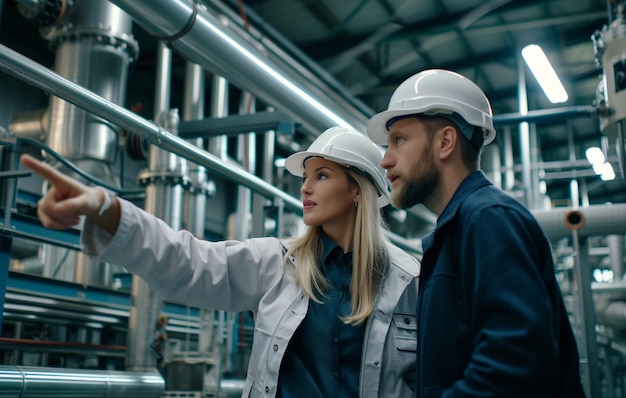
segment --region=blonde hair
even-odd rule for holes
[[[347,324],[359,324],[365,322],[374,310],[381,283],[389,268],[389,256],[385,245],[386,239],[383,233],[383,221],[380,210],[377,205],[378,191],[368,176],[352,168],[344,168],[349,180],[359,188],[361,199],[358,205],[355,223],[353,242],[351,291],[351,313],[342,320]],[[302,236],[289,239],[287,243],[288,249],[285,256],[285,265],[293,271],[296,280],[306,294],[313,300],[319,303],[323,302],[322,298],[330,285],[321,272],[319,265],[322,261],[322,250],[321,227],[308,227],[307,232]],[[296,258],[296,264],[295,268],[289,260],[290,255]]]

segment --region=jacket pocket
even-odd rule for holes
[[[403,352],[411,353],[415,354],[417,350],[417,328],[416,315],[408,314],[394,313],[392,322],[393,332],[394,343],[398,351]]]

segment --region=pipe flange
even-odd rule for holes
[[[137,58],[139,53],[139,46],[137,41],[132,34],[120,33],[115,33],[108,29],[91,27],[77,27],[70,24],[66,24],[61,26],[54,26],[41,33],[50,43],[50,46],[54,48],[64,42],[72,42],[84,39],[91,39],[98,43],[122,49],[129,55],[129,60],[132,64]]]
[[[173,171],[147,171],[140,174],[138,180],[140,186],[144,187],[150,185],[167,185],[172,186],[181,185],[185,187],[189,185],[189,178],[179,172]]]
[[[47,0],[43,1],[37,1],[32,7],[21,2],[16,3],[19,14],[28,21],[39,27],[52,25],[53,24],[60,20],[64,13],[66,8],[66,0]]]
[[[188,184],[185,188],[190,194],[197,195],[201,195],[209,197],[215,196],[216,190],[216,186],[213,180],[209,180],[200,184],[196,183],[192,183]]]

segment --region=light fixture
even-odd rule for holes
[[[561,103],[567,101],[568,95],[556,73],[540,46],[535,44],[531,44],[524,47],[521,52],[523,58],[538,82],[545,94],[552,103]]]
[[[585,150],[585,155],[590,164],[594,165],[597,164],[601,164],[605,162],[605,157],[603,151],[598,147],[590,147]]]
[[[585,155],[587,159],[591,165],[596,175],[600,175],[601,179],[605,181],[615,180],[615,173],[611,164],[605,160],[605,156],[602,150],[598,147],[590,147],[585,150]]]

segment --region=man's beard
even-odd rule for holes
[[[417,204],[424,203],[433,195],[438,187],[440,179],[440,175],[433,162],[430,157],[432,155],[428,147],[421,154],[413,165],[408,176],[403,176],[402,181],[406,184],[395,192],[392,188],[391,201],[396,208],[403,209],[409,208]]]

